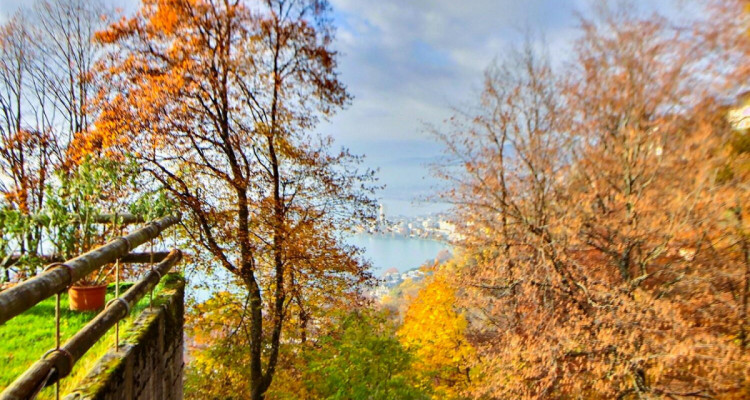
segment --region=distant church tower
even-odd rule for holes
[[[384,229],[387,227],[386,220],[386,210],[384,204],[380,203],[379,206],[378,222],[378,226],[380,229]]]

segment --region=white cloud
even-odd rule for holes
[[[453,113],[452,107],[470,104],[481,89],[483,71],[511,45],[521,45],[525,31],[544,34],[553,60],[561,60],[569,54],[572,41],[576,35],[574,10],[583,10],[599,0],[331,0],[338,29],[336,47],[341,51],[340,64],[341,78],[355,96],[353,106],[337,115],[319,130],[333,135],[339,144],[349,147],[355,152],[367,155],[371,167],[383,166],[382,181],[391,186],[383,195],[402,199],[414,192],[424,193],[436,182],[423,178],[430,174],[422,164],[439,155],[439,148],[424,132],[424,123],[439,124]],[[674,1],[685,7],[685,0],[634,0],[639,4],[675,13]],[[30,0],[0,0],[0,16],[6,16]],[[108,4],[126,5],[126,10],[133,10],[138,0],[108,0]]]
[[[440,155],[440,148],[424,133],[425,124],[439,124],[453,114],[453,108],[471,103],[481,89],[483,70],[510,45],[521,43],[525,31],[544,31],[557,39],[569,35],[574,25],[573,10],[579,1],[541,0],[478,0],[466,1],[444,0],[331,0],[339,30],[336,46],[343,53],[340,62],[343,80],[355,96],[354,105],[337,116],[321,130],[334,135],[339,143],[368,156],[369,165],[381,167],[381,178],[388,188],[382,195],[387,198],[407,198],[412,194],[423,195],[438,182],[430,178],[425,164]]]

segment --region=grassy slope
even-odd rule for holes
[[[54,322],[55,308],[55,298],[52,297],[38,304],[31,309],[0,326],[0,392],[44,354],[48,350],[54,347],[55,326]],[[77,362],[71,374],[61,382],[61,395],[73,389],[102,355],[114,345],[114,327]],[[95,317],[96,312],[75,312],[69,310],[67,293],[61,295],[61,343],[65,342]],[[148,294],[133,309],[129,317],[119,324],[121,334],[129,327],[132,321],[149,303]],[[40,393],[38,399],[54,399],[54,387],[48,387]],[[114,285],[109,285],[107,297],[107,301],[114,297]],[[121,292],[125,291],[130,284],[121,284]]]

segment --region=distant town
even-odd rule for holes
[[[360,226],[356,229],[359,233],[363,233],[421,238],[450,242],[457,240],[458,238],[455,225],[449,221],[447,214],[437,213],[421,216],[412,217],[398,216],[397,217],[387,216],[385,206],[380,203],[378,216],[377,220],[370,226]]]
[[[410,280],[413,282],[418,282],[422,280],[426,277],[432,274],[432,270],[427,268],[423,268],[424,265],[442,264],[452,258],[452,254],[450,250],[446,249],[438,253],[435,258],[426,260],[422,266],[408,270],[404,272],[400,272],[395,268],[391,268],[385,271],[381,278],[381,281],[379,285],[370,290],[369,295],[372,298],[381,300],[394,289],[401,285],[405,281]]]
[[[449,243],[459,239],[455,225],[449,219],[447,214],[439,213],[411,217],[401,216],[389,216],[384,205],[380,204],[377,219],[369,226],[357,226],[356,231],[360,233],[406,238],[416,238],[434,240]],[[432,273],[430,269],[421,267],[442,263],[450,259],[452,255],[451,249],[444,249],[431,258],[426,258],[421,265],[403,272],[396,268],[388,268],[380,277],[380,284],[370,290],[369,297],[377,299],[382,299],[393,290],[406,281],[419,282]]]

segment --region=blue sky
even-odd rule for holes
[[[390,214],[413,215],[433,211],[435,207],[420,203],[411,204],[412,199],[429,195],[439,182],[430,177],[428,165],[441,155],[441,146],[427,134],[427,125],[439,125],[454,113],[454,108],[461,108],[471,103],[480,91],[484,69],[511,46],[520,42],[525,31],[543,31],[554,53],[564,54],[575,34],[574,10],[585,6],[585,1],[535,0],[480,0],[466,1],[444,0],[381,0],[377,2],[358,0],[331,0],[338,29],[336,47],[341,53],[340,64],[341,76],[355,98],[353,105],[320,128],[323,132],[332,134],[340,144],[367,156],[368,165],[380,168],[380,178],[387,188],[380,194]]]
[[[430,194],[437,181],[431,177],[427,165],[441,155],[441,148],[426,132],[426,125],[439,125],[453,114],[455,108],[463,108],[473,103],[481,89],[483,72],[494,59],[502,59],[504,51],[521,43],[525,32],[529,31],[544,37],[554,61],[560,62],[565,59],[577,34],[575,11],[586,12],[596,0],[330,0],[334,11],[334,20],[338,29],[335,47],[341,53],[340,66],[341,78],[355,98],[353,105],[319,127],[320,132],[334,136],[338,145],[348,147],[355,153],[366,155],[366,166],[380,169],[380,180],[387,188],[379,194],[391,214],[419,215],[436,209],[423,203],[412,204],[413,199]],[[635,4],[645,8],[658,8],[667,14],[674,14],[690,5],[688,0],[634,0]],[[14,0],[0,0],[0,15],[8,15],[25,1]],[[135,0],[117,0],[110,3],[132,10]]]
[[[341,52],[340,65],[343,80],[355,97],[352,107],[340,113],[321,129],[355,152],[367,155],[367,165],[380,168],[380,178],[387,187],[380,195],[390,214],[416,215],[436,209],[424,203],[411,204],[412,199],[429,195],[439,182],[430,176],[428,165],[441,155],[441,147],[427,133],[427,125],[439,126],[454,114],[456,108],[463,109],[475,104],[481,89],[484,70],[513,46],[520,47],[527,32],[544,39],[554,64],[563,64],[577,35],[577,11],[586,15],[599,0],[331,0],[338,29],[336,48]],[[654,10],[676,18],[690,13],[696,1],[680,0],[634,0],[632,6],[647,12]]]

